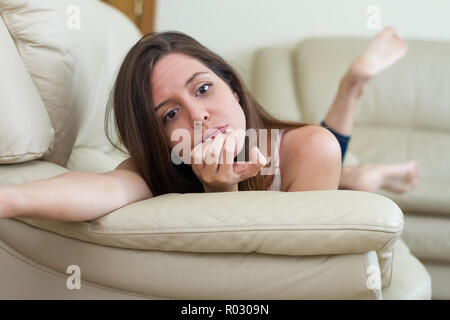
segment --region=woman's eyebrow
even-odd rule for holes
[[[203,74],[207,74],[209,72],[196,72],[186,81],[185,86],[186,87],[199,75]],[[162,102],[156,107],[154,112],[156,113],[160,108],[164,106],[164,104],[165,104],[171,100],[169,99],[167,99]]]

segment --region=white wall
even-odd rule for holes
[[[377,30],[370,30],[365,26],[369,15],[365,10],[371,5],[378,5],[381,10],[381,28],[390,25],[395,27],[402,38],[410,38],[450,40],[450,0],[444,0],[303,0],[157,0],[156,31],[178,30],[189,34],[208,47],[219,53],[236,67],[246,80],[250,69],[252,56],[256,49],[272,45],[293,46],[304,38],[315,36],[346,35],[364,36],[371,37]]]

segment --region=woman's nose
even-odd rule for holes
[[[198,106],[194,106],[190,108],[189,112],[191,116],[191,119],[192,123],[196,123],[195,122],[199,123],[203,123],[209,120],[209,115],[208,111],[205,108]]]

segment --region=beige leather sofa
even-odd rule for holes
[[[428,273],[400,237],[404,223],[402,212],[396,203],[383,196],[372,193],[336,190],[288,193],[272,191],[198,194],[169,194],[130,204],[95,220],[83,222],[63,222],[20,217],[0,220],[0,299],[332,299],[430,299],[431,281]],[[103,172],[114,169],[126,156],[117,152],[108,144],[103,131],[103,117],[113,79],[126,52],[141,36],[135,27],[118,11],[96,0],[78,0],[74,9],[72,0],[0,0],[0,70],[0,184],[5,185],[45,179],[73,170]],[[80,12],[81,22],[77,30],[76,12]],[[296,105],[286,105],[287,112]],[[81,285],[77,286],[77,275]]]
[[[418,162],[421,178],[418,186],[411,192],[400,195],[381,190],[379,193],[391,199],[400,206],[405,215],[402,237],[412,252],[426,267],[432,278],[434,299],[450,299],[450,165],[450,76],[450,43],[444,42],[410,40],[406,39],[409,49],[406,56],[391,68],[378,75],[368,86],[360,103],[353,134],[345,161],[346,165],[371,162],[376,163],[398,163],[414,159]],[[370,39],[344,38],[340,39],[316,38],[294,43],[292,47],[269,47],[258,50],[252,68],[252,91],[269,112],[280,118],[318,123],[324,118],[337,90],[338,83],[354,58],[363,51]]]

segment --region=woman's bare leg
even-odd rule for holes
[[[417,164],[414,160],[408,162],[399,164],[385,165],[366,164],[350,167],[344,167],[342,171],[339,186],[340,189],[347,189],[374,192],[380,188],[397,193],[404,193],[416,187],[419,179],[419,172]]]
[[[352,130],[358,102],[359,102],[366,86],[371,79],[380,72],[386,69],[405,55],[407,50],[407,46],[398,36],[393,28],[387,28],[376,35],[364,53],[355,60],[341,80],[339,85],[338,92],[325,118],[325,122],[327,126],[343,135],[350,135]]]
[[[338,92],[324,120],[328,127],[345,136],[350,136],[352,131],[358,103],[369,81],[380,72],[386,69],[405,55],[408,47],[399,37],[393,28],[387,28],[381,32],[377,34],[363,54],[355,60],[340,82]],[[373,192],[380,188],[403,194],[416,186],[419,178],[418,168],[415,160],[405,163],[389,165],[366,164],[343,168],[339,184],[339,189],[349,189]]]

